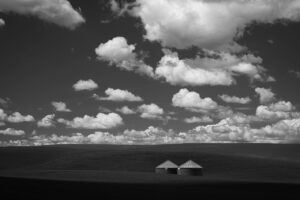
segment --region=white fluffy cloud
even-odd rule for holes
[[[134,52],[135,48],[134,44],[129,45],[124,37],[116,37],[104,43],[101,43],[95,50],[96,55],[97,55],[99,60],[102,60],[107,61],[112,65],[114,64],[121,69],[129,71],[132,71],[139,74],[144,75],[151,77],[154,77],[153,68],[147,65],[141,60],[137,59],[137,54]]]
[[[190,85],[194,86],[199,85],[231,85],[234,81],[230,75],[222,71],[214,70],[214,71],[201,68],[194,68],[184,62],[184,60],[180,60],[176,54],[166,55],[162,57],[157,68],[156,68],[155,72],[159,77],[163,77],[167,82],[173,85],[181,85],[183,86]]]
[[[191,91],[185,88],[178,90],[178,93],[174,94],[172,100],[172,102],[173,106],[177,107],[181,107],[192,111],[201,111],[206,112],[204,111],[216,109],[218,108],[218,104],[210,98],[209,97],[203,98],[201,98],[199,94],[197,92]]]
[[[72,120],[71,121],[63,119],[58,119],[58,122],[62,123],[66,125],[71,128],[93,129],[110,129],[115,128],[123,124],[123,120],[120,115],[119,115],[115,113],[110,113],[106,114],[102,113],[98,113],[95,117],[93,116],[85,115],[82,117],[76,117]]]
[[[171,130],[166,131],[162,129],[157,127],[149,126],[147,129],[139,131],[140,130],[125,130],[123,133],[124,137],[129,141],[134,144],[157,144],[161,144],[168,143],[173,140],[175,133]]]
[[[115,110],[121,113],[127,115],[134,114],[137,112],[135,110],[130,108],[128,106],[124,106],[120,108],[118,108]]]
[[[34,117],[31,115],[22,115],[21,113],[17,112],[15,112],[11,114],[10,115],[6,114],[4,110],[0,108],[0,123],[3,125],[5,125],[4,121],[6,121],[12,123],[18,123],[27,122],[31,122],[35,121]]]
[[[185,117],[184,122],[189,123],[209,123],[213,122],[213,118],[212,120],[209,116],[204,116],[200,117],[192,116],[194,117],[186,118]]]
[[[111,109],[101,106],[98,107],[99,112],[104,113],[108,113],[112,112]]]
[[[118,134],[113,134],[106,132],[97,131],[91,134],[85,136],[81,133],[74,133],[70,135],[59,135],[55,134],[49,135],[36,135],[32,136],[27,139],[19,140],[11,140],[7,142],[3,141],[0,142],[0,146],[32,146],[60,144],[158,144],[171,143],[176,140],[174,140],[175,133],[171,130],[166,131],[160,128],[150,126],[144,130],[126,130],[122,133]]]
[[[1,27],[5,25],[5,21],[1,18],[0,19],[0,27]]]
[[[4,130],[0,130],[0,134],[5,135],[16,136],[20,136],[25,134],[26,133],[22,130],[17,130],[12,128],[8,128]]]
[[[261,105],[257,107],[256,112],[256,116],[264,120],[277,121],[275,120],[283,119],[287,119],[291,118],[300,117],[300,115],[297,111],[296,113],[296,108],[290,103],[292,102],[280,101],[269,105]]]
[[[262,61],[262,59],[251,54],[247,54],[241,57],[236,56],[229,53],[220,53],[212,51],[207,51],[205,57],[198,56],[194,59],[179,59],[178,54],[166,50],[164,55],[159,62],[158,66],[155,71],[156,76],[165,79],[169,83],[173,85],[189,86],[216,85],[224,85],[228,86],[236,83],[235,76],[247,76],[252,81],[256,80],[259,81],[267,81],[269,77],[265,73],[265,69],[259,65]]]
[[[110,7],[113,12],[119,12],[120,8],[120,7],[117,1],[116,3],[116,0],[110,0],[109,5],[110,3]]]
[[[15,112],[13,113],[7,117],[7,121],[13,123],[31,122],[35,120],[33,116],[29,115],[22,115],[22,114],[18,112]]]
[[[87,137],[87,138],[90,143],[95,144],[125,144],[128,142],[126,141],[125,141],[123,136],[114,135],[107,132],[96,132],[92,134],[89,134]]]
[[[140,114],[141,118],[152,119],[162,119],[162,115],[164,114],[164,110],[157,105],[153,103],[149,104],[144,104],[138,107],[137,109]]]
[[[126,101],[133,102],[140,102],[144,100],[140,97],[135,95],[127,90],[123,90],[119,89],[108,88],[107,90],[106,88],[105,95],[106,93],[107,97],[98,97],[95,95],[94,95],[97,99],[102,100],[111,101],[122,102]]]
[[[120,6],[119,2],[118,2],[115,0],[110,0],[109,4],[110,4],[111,11],[115,14],[119,16],[121,16],[128,11],[128,9],[131,5],[131,4],[124,1],[122,2],[122,6]]]
[[[104,43],[101,43],[95,50],[96,53],[101,59],[109,61],[116,63],[119,63],[125,61],[134,60],[136,55],[133,51],[135,50],[135,45],[129,45],[124,37],[116,37]]]
[[[96,132],[85,136],[81,133],[77,133],[69,135],[58,135],[54,134],[50,135],[35,135],[23,140],[11,140],[8,142],[1,142],[0,146],[17,145],[38,145],[61,144],[158,144],[181,143],[203,143],[246,142],[252,142],[256,143],[260,142],[265,143],[290,143],[295,141],[299,141],[300,133],[300,118],[282,120],[276,123],[259,128],[251,128],[250,124],[245,124],[243,120],[242,121],[226,118],[215,124],[205,125],[198,126],[191,130],[177,133],[172,130],[164,130],[161,128],[151,126],[144,130],[124,130],[124,132],[116,134],[112,134],[107,132]]]
[[[25,15],[30,15],[35,16],[42,20],[52,23],[71,29],[75,29],[79,25],[85,22],[85,20],[78,11],[73,8],[69,1],[65,0],[0,0],[0,12],[12,12]]]
[[[130,13],[142,19],[146,33],[145,38],[151,41],[157,41],[161,42],[163,46],[174,47],[181,49],[196,46],[203,48],[219,48],[225,45],[233,43],[235,39],[243,34],[244,28],[252,22],[271,23],[279,19],[283,19],[295,21],[299,21],[300,11],[300,2],[297,0],[290,0],[286,1],[278,0],[263,0],[259,1],[247,0],[242,1],[238,0],[232,0],[228,1],[222,0],[211,1],[205,0],[158,0],[154,1],[142,0],[137,0],[137,6]]]
[[[131,6],[126,5],[123,9],[115,0],[111,2],[112,9],[118,12],[125,9],[131,14],[135,16],[140,17],[144,25],[146,32],[145,38],[151,41],[160,41],[164,47],[174,47],[180,49],[188,48],[195,45],[204,51],[203,55],[198,55],[192,59],[187,59],[179,58],[178,53],[167,52],[161,59],[155,71],[155,73],[150,76],[156,79],[160,78],[173,85],[187,86],[218,85],[224,85],[228,86],[236,83],[236,76],[247,76],[250,81],[275,81],[274,78],[266,74],[266,69],[261,66],[262,59],[251,54],[230,54],[244,51],[246,48],[239,45],[236,39],[243,34],[244,28],[253,22],[269,23],[278,22],[278,19],[283,19],[295,21],[299,21],[300,11],[299,12],[300,4],[298,0],[290,0],[286,3],[279,0],[269,1],[270,0],[255,1],[247,0],[243,1],[235,0],[226,1],[222,0],[213,1],[201,0],[176,0],[172,1],[164,0],[158,0],[154,2],[143,0],[139,0]],[[135,45],[129,45],[124,37],[116,37],[106,43],[101,44],[96,50],[99,59],[106,60],[122,68],[132,71],[131,67],[132,63],[136,63]],[[223,27],[224,23],[228,25],[226,28]]]
[[[83,134],[79,133],[74,133],[70,135],[59,135],[55,134],[47,135],[37,134],[39,135],[34,135],[30,137],[26,140],[20,140],[10,141],[9,144],[7,142],[6,145],[12,144],[16,146],[36,146],[45,145],[64,144],[82,144],[87,143],[87,139]]]
[[[87,80],[80,80],[76,82],[73,86],[74,90],[77,91],[89,90],[88,91],[94,90],[98,88],[98,84],[93,81],[94,80],[89,79]]]
[[[251,99],[248,97],[241,97],[231,96],[224,94],[223,95],[219,95],[219,96],[224,102],[229,103],[247,104],[251,102]]]
[[[280,120],[279,122],[259,128],[252,128],[242,116],[237,115],[233,118],[225,118],[215,124],[197,126],[194,129],[179,133],[172,130],[167,130],[157,127],[150,126],[144,130],[129,130],[127,129],[122,132],[116,134],[112,134],[108,132],[102,132],[98,131],[88,135],[84,135],[80,133],[76,133],[69,135],[59,135],[55,134],[49,135],[33,135],[25,139],[19,140],[1,141],[0,146],[33,145],[66,144],[158,144],[181,143],[217,143],[232,142],[275,143],[291,143],[295,141],[299,141],[300,133],[300,118]],[[7,132],[12,133],[9,128]],[[17,134],[23,134],[21,132]]]
[[[74,133],[70,135],[61,135],[53,134],[49,136],[43,135],[39,135],[31,137],[29,141],[24,141],[22,142],[26,145],[34,145],[38,146],[38,145],[69,144],[121,144],[125,142],[122,136],[116,136],[107,132],[103,132],[97,131],[97,132],[90,134],[86,136],[81,133]]]
[[[182,140],[186,142],[190,141],[207,142],[256,142],[269,143],[285,143],[294,141],[299,139],[300,133],[300,119],[298,118],[296,119],[282,120],[272,125],[268,125],[264,127],[260,128],[251,128],[250,124],[245,124],[244,121],[235,121],[229,118],[226,118],[215,124],[203,126],[202,125],[197,127],[192,130],[178,134],[182,137]]]
[[[62,102],[57,102],[53,101],[55,102],[51,102],[52,106],[54,107],[55,111],[62,112],[71,112],[71,110],[67,108],[67,107],[66,103]]]
[[[54,121],[55,115],[56,114],[50,114],[48,115],[47,115],[37,122],[37,126],[40,127],[48,127],[46,128],[50,127],[53,127],[55,123]]]
[[[247,139],[245,139],[250,128],[246,125],[245,124],[241,125],[237,124],[231,124],[229,119],[224,119],[222,120],[216,124],[201,126],[198,126],[192,130],[180,134],[183,139],[188,141],[197,140],[195,141],[210,142],[238,142],[247,141]]]
[[[0,108],[0,121],[2,121],[6,119],[7,115],[4,110]]]
[[[179,107],[189,111],[194,112],[201,113],[215,120],[223,119],[234,114],[233,110],[230,107],[226,106],[218,105],[214,100],[209,97],[206,97],[202,98],[197,92],[191,91],[185,88],[181,89],[177,92],[177,93],[173,95],[172,101],[172,105],[175,107]]]
[[[276,142],[288,142],[299,141],[300,133],[300,118],[295,118],[297,119],[288,119],[282,120],[272,125],[268,125],[262,128],[257,130],[253,130],[253,132],[260,136],[262,135],[266,138],[268,138],[272,139]]]
[[[267,88],[261,88],[257,87],[256,89],[255,87],[255,91],[259,96],[260,103],[264,104],[269,103],[275,100],[275,95],[272,91],[271,89]]]

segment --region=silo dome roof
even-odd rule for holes
[[[179,166],[179,168],[201,168],[203,167],[191,160],[188,160],[188,161]]]
[[[156,167],[157,168],[178,168],[178,165],[177,165],[171,161],[169,160],[166,161]]]

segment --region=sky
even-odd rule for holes
[[[298,88],[300,81],[300,62],[298,52],[300,52],[300,0],[171,0],[134,0],[128,1],[108,0],[0,0],[0,146],[23,146],[65,144],[159,144],[182,143],[293,143],[300,142],[300,97]]]

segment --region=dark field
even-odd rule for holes
[[[105,197],[109,198],[116,197],[122,198],[126,196],[139,199],[169,197],[186,197],[192,195],[204,198],[220,197],[224,198],[228,197],[240,199],[262,197],[291,197],[295,195],[300,195],[300,145],[284,144],[280,145],[264,144],[183,144],[179,145],[143,146],[95,145],[69,145],[34,147],[10,147],[0,148],[0,185],[1,195],[7,198],[17,199],[28,196],[32,199],[51,199],[62,197],[83,199],[88,197],[95,198]],[[180,164],[191,158],[204,167],[204,177],[187,177],[172,175],[158,175],[153,173],[155,166],[168,159]]]

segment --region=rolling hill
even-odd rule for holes
[[[69,145],[26,147],[6,147],[0,148],[0,175],[2,182],[1,188],[13,188],[17,186],[30,184],[39,187],[44,184],[48,187],[53,184],[57,185],[62,184],[66,188],[73,184],[85,190],[101,185],[106,192],[116,187],[126,195],[130,191],[123,189],[129,187],[131,191],[138,189],[138,193],[167,191],[166,195],[175,192],[198,192],[216,195],[221,193],[213,193],[214,189],[226,193],[236,189],[236,194],[251,191],[255,194],[271,194],[266,191],[279,187],[278,191],[286,191],[296,187],[295,191],[299,191],[300,175],[300,145],[284,144],[277,145],[271,144],[175,144],[173,145],[155,145],[151,146],[133,145]],[[160,175],[155,173],[153,168],[168,158],[179,165],[190,158],[204,167],[204,177],[193,177],[170,175]],[[79,184],[93,184],[87,188]]]

